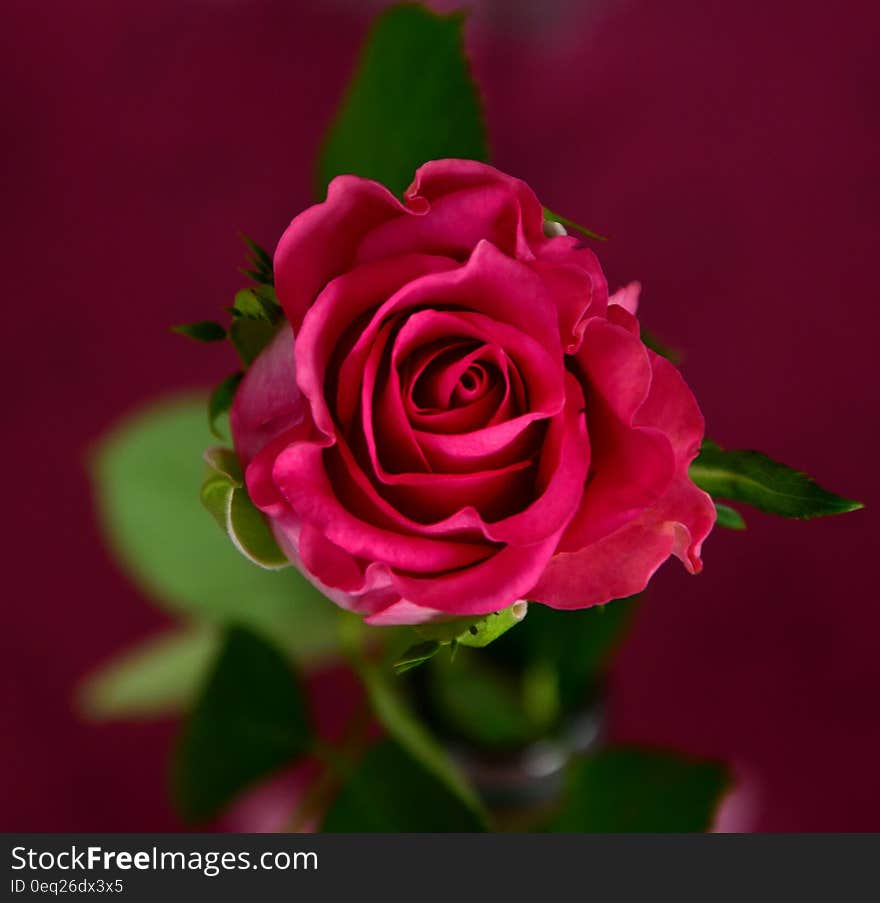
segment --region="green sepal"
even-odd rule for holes
[[[262,319],[254,319],[244,317],[232,320],[229,333],[230,338],[244,366],[248,368],[276,335],[278,327],[274,324]]]
[[[223,326],[216,322],[207,320],[175,325],[170,328],[173,333],[178,334],[203,343],[211,343],[221,341],[225,339],[227,335],[226,331]]]
[[[596,241],[603,242],[608,241],[608,236],[604,236],[567,218],[553,212],[545,207],[543,210],[545,220],[552,222],[556,222],[567,228],[578,232],[586,237]]]
[[[395,662],[393,666],[395,673],[399,675],[404,673],[424,663],[434,656],[441,649],[441,644],[433,640],[427,640],[409,647]]]
[[[209,449],[204,456],[208,465],[200,496],[202,503],[218,524],[227,534],[238,551],[256,565],[272,571],[287,567],[291,564],[279,547],[263,515],[251,502],[241,476],[241,472],[232,452],[222,449]]]
[[[283,312],[279,303],[273,287],[265,285],[259,285],[249,288],[243,289],[236,293],[232,307],[230,311],[235,318],[243,317],[253,319],[261,319],[273,323],[279,323],[283,316]]]
[[[726,450],[709,440],[705,440],[699,455],[690,466],[690,476],[694,483],[715,498],[727,499],[747,503],[765,512],[791,518],[807,518],[845,513],[864,507],[862,503],[841,497],[822,488],[809,476],[784,465],[759,452],[750,450]]]
[[[222,416],[228,412],[231,407],[235,394],[244,374],[240,370],[225,379],[213,390],[208,402],[208,420],[211,433],[218,439],[224,438],[219,429],[218,422]]]
[[[736,531],[744,531],[747,527],[746,522],[740,513],[735,509],[729,506],[716,502],[715,504],[717,516],[716,522],[719,526]]]
[[[272,286],[274,282],[273,264],[271,256],[256,242],[243,233],[239,233],[239,237],[246,246],[249,251],[245,268],[241,268],[241,272],[253,279],[256,283]]]
[[[465,646],[480,648],[488,645],[521,621],[527,613],[528,605],[527,601],[519,601],[505,609],[486,615],[451,619],[445,621],[431,622],[415,626],[415,631],[426,640],[432,640],[442,644],[456,643]]]
[[[648,349],[665,358],[675,365],[679,365],[683,359],[683,355],[681,351],[659,340],[653,333],[641,328],[640,331],[640,336],[643,343]]]

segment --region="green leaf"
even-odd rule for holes
[[[844,513],[863,508],[862,503],[838,496],[822,488],[805,474],[794,470],[757,451],[745,450],[726,450],[706,439],[699,455],[690,468],[691,479],[701,488],[714,497],[748,503],[766,512],[792,518],[806,518]]]
[[[401,674],[428,661],[431,658],[440,650],[441,646],[438,642],[429,640],[414,645],[408,648],[397,660],[394,664],[394,670],[396,674]]]
[[[208,416],[211,433],[217,438],[223,438],[218,428],[218,422],[221,416],[229,411],[237,389],[243,377],[243,373],[237,372],[224,379],[213,391],[208,402]]]
[[[369,34],[352,81],[318,158],[317,191],[322,197],[331,178],[347,172],[378,181],[399,195],[411,183],[416,169],[427,161],[445,158],[488,159],[488,150],[480,100],[463,50],[463,15],[440,16],[417,5],[393,6],[377,18]]]
[[[746,529],[746,522],[740,513],[732,507],[716,502],[715,504],[717,515],[717,524],[725,528],[737,531],[741,531]]]
[[[448,786],[397,743],[386,741],[371,748],[350,776],[325,817],[322,830],[326,832],[479,832],[485,830],[485,826],[474,812],[449,790]]]
[[[211,440],[204,417],[205,395],[185,394],[157,402],[127,417],[102,438],[92,457],[92,474],[100,523],[116,559],[138,586],[155,602],[177,616],[215,624],[239,622],[278,642],[301,662],[321,660],[337,650],[337,609],[294,568],[276,572],[257,568],[241,556],[205,514],[198,497],[203,473],[202,453]],[[228,449],[207,452],[220,472],[225,468],[239,479],[238,462]]]
[[[547,221],[559,223],[567,229],[576,231],[593,240],[601,242],[607,241],[608,237],[595,232],[579,224],[572,220],[557,214],[545,207],[544,210],[544,217]]]
[[[238,627],[228,630],[222,650],[184,727],[177,746],[172,777],[175,801],[182,816],[189,821],[204,821],[216,815],[243,790],[292,762],[310,748],[311,737],[306,704],[284,657],[276,648],[245,629]]]
[[[232,450],[213,448],[206,451],[204,457],[208,466],[201,492],[202,503],[229,537],[236,549],[254,564],[269,569],[289,568],[290,562],[281,551],[263,515],[253,504],[248,495],[237,458]]]
[[[226,338],[226,331],[220,324],[213,321],[199,321],[197,322],[176,325],[171,327],[171,331],[178,334],[183,335],[194,340],[207,343],[221,341]]]
[[[192,701],[196,690],[219,647],[219,638],[215,630],[207,628],[192,628],[161,634],[120,655],[88,677],[79,687],[77,693],[78,707],[86,717],[96,720],[120,718],[149,718],[178,712]]]
[[[718,764],[692,762],[671,754],[619,747],[607,749],[592,757],[579,760],[573,768],[565,807],[552,824],[551,830],[562,832],[704,832],[711,827],[714,814],[728,783],[725,769]]]

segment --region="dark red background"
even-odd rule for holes
[[[808,471],[835,490],[867,501],[868,511],[802,524],[750,514],[747,535],[718,531],[706,546],[704,575],[690,579],[676,563],[665,568],[614,673],[612,715],[617,736],[731,760],[744,783],[729,824],[766,830],[880,830],[878,529],[877,384],[878,90],[876,3],[579,2],[481,3],[469,38],[486,100],[496,163],[530,182],[549,206],[615,236],[601,251],[611,282],[643,281],[643,321],[687,352],[684,371],[701,402],[713,437],[726,444],[756,446]],[[153,0],[147,4],[6,0],[0,72],[3,129],[4,472],[0,827],[7,830],[164,830],[178,827],[164,796],[164,759],[172,725],[85,725],[70,710],[72,684],[95,662],[163,622],[108,562],[94,523],[83,465],[87,445],[120,414],[159,393],[213,382],[227,367],[222,350],[198,350],[166,333],[169,322],[214,316],[237,286],[238,228],[271,245],[291,217],[310,201],[311,161],[375,4],[348,2]]]

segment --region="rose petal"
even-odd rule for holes
[[[383,222],[396,216],[415,218],[417,214],[402,205],[392,193],[379,183],[350,175],[342,175],[332,180],[328,187],[326,200],[307,209],[292,221],[278,243],[273,260],[276,293],[290,323],[297,334],[306,313],[321,290],[333,279],[351,267],[357,246],[368,231]]]
[[[625,286],[617,290],[608,300],[609,306],[616,305],[621,307],[634,316],[637,314],[639,300],[641,289],[641,284],[637,281],[632,281]]]
[[[246,468],[253,457],[275,437],[301,423],[306,415],[307,405],[296,383],[296,365],[293,333],[289,325],[284,324],[270,343],[253,363],[237,389],[230,413],[230,426],[242,467]]]

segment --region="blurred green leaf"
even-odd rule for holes
[[[441,16],[415,5],[404,4],[388,9],[375,20],[346,95],[325,140],[318,162],[317,190],[322,197],[331,178],[348,172],[378,181],[398,195],[412,182],[415,170],[426,161],[450,157],[485,160],[489,157],[480,101],[463,48],[463,15]]]
[[[338,648],[335,607],[293,568],[275,572],[258,569],[239,554],[199,504],[204,449],[212,442],[204,419],[205,395],[185,394],[157,402],[125,418],[102,438],[92,457],[92,474],[100,523],[117,560],[136,583],[161,606],[188,619],[216,623],[239,622],[274,640],[303,662],[323,658]]]
[[[530,668],[551,666],[557,673],[557,691],[559,704],[563,712],[571,712],[583,706],[624,636],[637,604],[637,596],[579,610],[562,611],[532,602],[524,629],[507,633],[486,650],[494,660],[520,674]]]
[[[485,830],[483,822],[447,785],[397,743],[386,741],[371,748],[349,777],[324,819],[322,830],[326,832],[479,832]]]
[[[792,518],[804,518],[845,513],[862,508],[862,503],[841,497],[822,488],[805,474],[792,469],[757,451],[745,450],[725,450],[709,440],[705,440],[699,455],[690,467],[690,476],[695,483],[715,498],[721,498],[748,503],[766,512]]]
[[[245,789],[293,761],[309,749],[311,738],[307,708],[297,683],[283,655],[273,646],[242,627],[228,629],[223,646],[180,736],[176,752],[172,777],[175,803],[186,821],[203,821],[213,817]]]
[[[78,707],[87,717],[97,720],[120,718],[146,718],[176,713],[191,702],[196,690],[219,647],[219,637],[215,629],[191,628],[170,631],[150,639],[133,649],[123,653],[88,676],[77,690]]]
[[[569,790],[563,810],[551,825],[551,830],[561,832],[704,832],[710,828],[718,805],[728,785],[726,770],[716,763],[693,762],[672,754],[619,747],[607,749],[594,756],[577,761],[571,772]]]
[[[207,343],[221,341],[226,338],[226,330],[218,323],[211,321],[199,321],[197,322],[176,325],[171,327],[171,331],[178,334],[183,335],[194,340]]]
[[[717,524],[725,528],[737,531],[741,531],[746,529],[746,522],[740,513],[732,507],[716,502],[715,504],[717,515]]]
[[[494,751],[504,751],[519,748],[536,737],[536,724],[529,718],[518,683],[519,674],[506,674],[500,670],[481,652],[462,649],[453,662],[445,655],[432,662],[428,674],[428,693],[446,731],[482,748]]]

